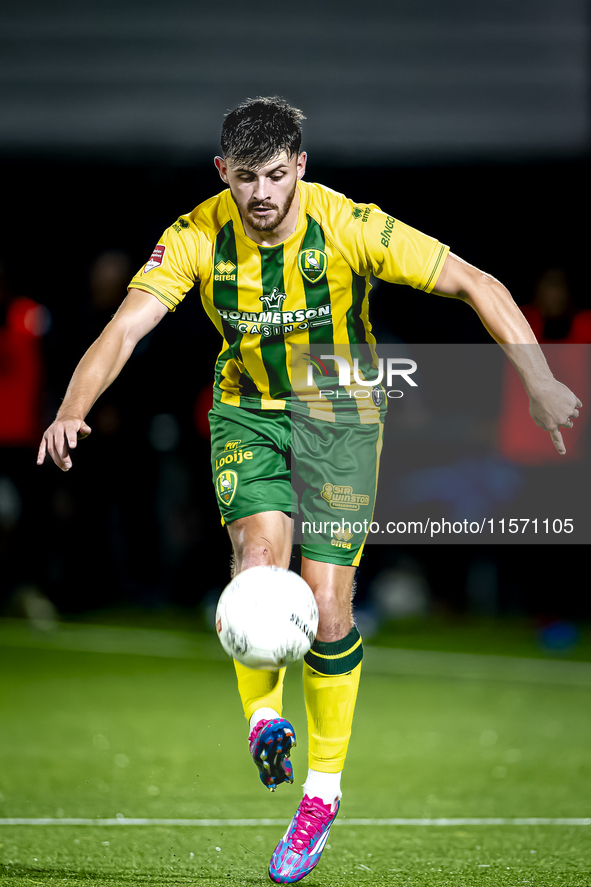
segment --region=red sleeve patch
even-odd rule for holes
[[[166,246],[159,243],[155,248],[149,260],[146,264],[144,268],[144,273],[148,273],[150,271],[154,268],[161,265],[165,254]]]

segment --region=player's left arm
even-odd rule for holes
[[[563,455],[566,451],[559,427],[572,427],[574,418],[578,417],[582,404],[573,392],[554,378],[531,328],[508,290],[499,281],[449,252],[432,292],[442,296],[460,299],[470,305],[477,313],[481,321],[490,334],[501,346],[515,367],[524,384],[530,400],[530,414],[538,426],[548,431],[559,454]]]

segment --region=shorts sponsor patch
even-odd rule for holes
[[[320,494],[323,499],[328,502],[331,508],[350,511],[357,511],[360,507],[369,505],[370,497],[366,494],[353,493],[353,487],[346,485],[337,485],[330,483],[325,483]]]
[[[159,243],[155,248],[149,260],[146,264],[144,268],[144,273],[148,273],[150,271],[154,268],[161,265],[165,254],[166,246]]]
[[[244,460],[249,461],[253,459],[254,455],[253,451],[249,450],[244,451],[243,449],[235,450],[230,450],[226,449],[221,453],[216,455],[215,460],[215,470],[218,470],[224,466],[233,463],[240,465]]]

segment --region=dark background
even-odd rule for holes
[[[230,2],[215,10],[198,3],[127,3],[25,3],[0,9],[0,155],[3,173],[0,236],[3,289],[0,325],[12,300],[25,296],[49,309],[47,328],[40,338],[44,368],[38,407],[39,435],[54,416],[75,364],[123,299],[126,281],[146,260],[164,228],[222,187],[212,162],[224,113],[249,95],[281,94],[305,112],[304,147],[309,152],[308,177],[361,201],[375,202],[393,215],[450,245],[454,252],[502,280],[520,304],[531,303],[542,274],[560,268],[575,312],[591,308],[587,278],[588,234],[584,197],[589,172],[588,27],[586,5],[578,0],[506,2],[399,2],[366,11],[356,3],[298,4],[288,9]],[[229,545],[219,520],[211,479],[205,417],[218,342],[194,292],[138,348],[123,373],[88,416],[94,433],[75,453],[74,469],[64,476],[50,463],[37,470],[32,443],[0,447],[0,475],[13,485],[0,487],[4,609],[15,611],[15,600],[48,599],[64,614],[116,605],[192,607],[217,595],[228,579]],[[550,620],[589,616],[589,600],[572,580],[573,549],[513,547],[483,550],[443,546],[369,549],[360,569],[358,600],[369,607],[379,575],[420,576],[427,600],[415,612],[436,611],[527,614]],[[488,342],[477,317],[465,305],[379,282],[370,315],[380,341]],[[96,260],[103,255],[121,274],[107,295],[97,296]]]

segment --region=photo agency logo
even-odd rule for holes
[[[376,365],[371,356],[366,360],[356,357],[351,359],[335,353],[315,355],[304,353],[303,357],[307,364],[306,379],[306,388],[317,391],[319,398],[335,399],[346,398],[359,400],[371,398],[376,406],[380,406],[384,399],[397,399],[404,396],[404,390],[398,386],[404,383],[411,387],[418,387],[412,376],[417,370],[417,362],[409,358],[395,357],[379,358]]]

